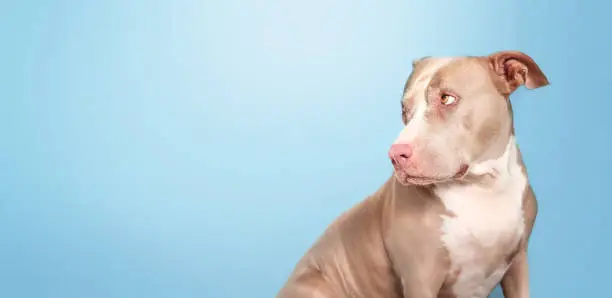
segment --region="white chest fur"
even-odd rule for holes
[[[452,290],[458,298],[473,298],[480,297],[485,298],[500,281],[508,267],[504,257],[521,239],[524,229],[524,222],[522,210],[523,193],[527,184],[527,179],[517,161],[517,149],[512,139],[505,154],[499,158],[476,166],[471,171],[478,174],[495,172],[495,178],[491,185],[485,186],[473,184],[455,185],[439,188],[436,192],[451,215],[443,215],[442,230],[442,241],[449,253],[451,264],[449,275],[455,278]]]

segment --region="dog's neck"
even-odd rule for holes
[[[513,184],[519,183],[526,178],[522,162],[520,159],[515,137],[512,135],[509,140],[503,153],[499,157],[471,165],[469,171],[463,179],[446,183],[435,187],[447,191],[453,189],[459,189],[468,187],[474,189],[480,189],[495,192],[503,191]]]

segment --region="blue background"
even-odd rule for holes
[[[578,1],[378,1],[237,1],[90,1],[62,0],[58,1],[2,1],[0,11],[0,297],[76,297],[274,297],[298,259],[336,216],[374,191],[392,174],[386,151],[401,127],[399,99],[413,59],[427,55],[483,55],[502,49],[518,49],[534,57],[553,84],[533,92],[521,89],[513,96],[518,138],[541,206],[530,249],[532,292],[533,297],[606,297],[612,246],[608,232],[611,159],[609,91],[612,65],[609,5]]]

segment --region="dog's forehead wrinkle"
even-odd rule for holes
[[[425,93],[433,78],[437,76],[438,72],[443,68],[457,59],[456,57],[439,57],[433,58],[433,57],[423,61],[423,65],[415,69],[411,74],[408,82],[407,82],[404,94],[404,99],[410,99],[421,95],[425,98]]]

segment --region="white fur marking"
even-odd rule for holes
[[[522,210],[523,193],[527,185],[527,180],[517,159],[517,151],[515,141],[511,137],[505,153],[501,157],[473,166],[471,172],[475,174],[496,173],[496,177],[493,185],[485,188],[476,184],[456,185],[443,186],[435,191],[446,207],[454,216],[443,216],[442,231],[442,242],[449,251],[451,263],[451,272],[460,272],[453,287],[453,291],[457,298],[486,298],[495,285],[499,283],[509,265],[504,262],[498,263],[490,263],[498,258],[487,259],[487,253],[498,249],[517,245],[524,233],[524,220]],[[491,266],[495,266],[492,272],[486,272]]]
[[[414,96],[415,104],[413,108],[413,114],[410,121],[408,123],[400,133],[394,143],[397,144],[401,143],[408,144],[412,142],[422,131],[426,124],[425,118],[425,114],[427,107],[427,100],[425,96],[425,92],[433,77],[439,69],[450,63],[454,58],[431,58],[435,60],[424,69],[414,81],[414,85],[404,94],[404,98],[406,98]]]

